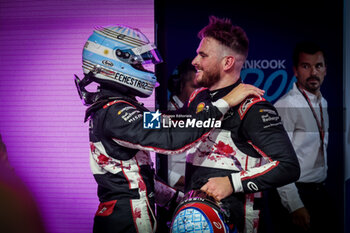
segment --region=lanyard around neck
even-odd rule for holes
[[[174,98],[175,97],[171,97],[170,102],[172,103],[176,110],[179,110],[181,108]]]
[[[319,119],[315,111],[314,107],[313,107],[309,98],[303,89],[300,89],[298,85],[296,83],[296,85],[298,89],[301,93],[307,102],[312,112],[317,124],[319,130],[320,138],[322,144],[322,148],[323,150],[324,138],[325,133],[324,128],[324,124],[323,111],[321,103],[321,100],[319,104],[320,112],[321,122]]]

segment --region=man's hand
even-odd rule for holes
[[[308,212],[306,208],[305,207],[301,207],[303,208],[300,208],[291,213],[292,219],[293,224],[297,225],[305,231],[307,231],[310,227],[310,217]]]
[[[245,84],[241,83],[236,87],[229,93],[225,96],[223,98],[229,105],[231,107],[235,106],[239,104],[245,99],[249,96],[252,95],[257,97],[261,97],[265,92],[265,91],[258,88],[254,86],[249,84]]]
[[[217,177],[209,178],[207,183],[203,186],[202,185],[201,190],[205,192],[209,195],[213,197],[218,201],[220,201],[225,198],[232,194],[234,191],[228,176],[224,177]]]

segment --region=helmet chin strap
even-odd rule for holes
[[[84,78],[80,80],[78,76],[76,74],[75,77],[75,84],[79,95],[84,105],[88,106],[91,105],[96,102],[99,98],[101,94],[99,91],[95,92],[90,92],[85,89],[86,86],[93,82],[94,75],[93,71],[91,71],[87,74],[85,74]]]

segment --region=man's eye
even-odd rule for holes
[[[323,64],[318,64],[314,67],[317,69],[322,69],[324,67]]]

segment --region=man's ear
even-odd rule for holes
[[[223,68],[225,71],[229,70],[233,67],[236,60],[234,56],[226,56],[223,60]]]

